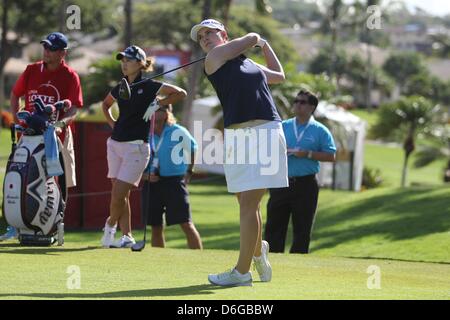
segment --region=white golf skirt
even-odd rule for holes
[[[250,190],[272,188],[288,187],[287,150],[285,138],[281,122],[276,121],[272,121],[256,126],[238,129],[225,129],[224,134],[224,170],[227,183],[227,188],[230,193],[237,193]]]

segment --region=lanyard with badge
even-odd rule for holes
[[[158,174],[159,170],[159,159],[157,155],[158,152],[163,142],[164,138],[164,130],[165,128],[164,127],[157,145],[155,147],[155,141],[154,134],[152,135],[151,140],[151,149],[154,155],[154,156],[151,162],[150,169],[150,174]]]
[[[295,144],[294,149],[290,149],[288,153],[290,154],[292,153],[293,154],[294,152],[299,150],[299,144],[308,128],[312,123],[314,121],[314,117],[312,116],[311,116],[304,129],[299,133],[298,130],[296,123],[296,119],[294,117],[293,125],[293,129],[296,140]]]

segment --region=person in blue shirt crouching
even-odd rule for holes
[[[202,249],[202,242],[199,234],[192,220],[187,185],[192,177],[197,143],[187,129],[177,124],[172,112],[172,105],[162,106],[155,112],[154,133],[150,138],[151,156],[148,166],[142,178],[144,181],[142,191],[142,216],[147,215],[147,224],[151,226],[151,247],[165,247],[164,225],[163,218],[164,212],[166,225],[180,225],[186,236],[188,247],[192,249]]]
[[[267,206],[267,220],[265,228],[265,238],[270,245],[270,252],[284,252],[286,235],[291,215],[293,226],[293,242],[289,253],[300,253],[305,254],[309,252],[310,239],[318,201],[319,188],[316,176],[320,169],[320,162],[334,162],[336,150],[333,138],[330,132],[325,126],[314,119],[313,114],[318,104],[318,98],[309,91],[300,90],[293,103],[294,118],[283,121],[282,125],[287,144],[289,187],[270,189],[270,196]]]

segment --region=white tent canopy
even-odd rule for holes
[[[321,169],[318,176],[321,185],[338,189],[359,191],[361,188],[363,174],[364,160],[364,143],[367,125],[365,121],[341,107],[323,101],[318,104],[315,114],[316,119],[325,123],[333,134],[337,149],[337,161],[334,163],[321,163]]]

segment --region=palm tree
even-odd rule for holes
[[[447,168],[444,171],[444,181],[448,182],[450,178],[447,171],[450,170],[450,126],[447,124],[449,116],[444,113],[436,113],[437,121],[442,122],[434,128],[430,132],[426,132],[427,143],[423,146],[420,146],[415,158],[414,167],[419,168],[425,167],[433,162],[440,160],[448,160]]]
[[[125,29],[124,42],[124,46],[125,48],[131,45],[132,39],[132,32],[133,34],[132,25],[132,19],[133,7],[132,0],[125,0],[124,6],[125,18]]]
[[[192,127],[191,122],[192,106],[197,94],[199,81],[201,76],[201,70],[203,65],[199,63],[193,65],[190,69],[188,73],[188,85],[187,89],[188,95],[184,100],[183,105],[182,117],[182,121],[185,126],[190,129]],[[208,18],[211,14],[211,0],[204,0],[202,10],[202,20]],[[190,42],[191,52],[191,60],[198,59],[202,54],[201,50],[197,44]],[[197,4],[197,0],[192,0],[193,4]]]
[[[329,30],[331,33],[331,40],[330,44],[331,50],[330,54],[331,60],[328,73],[333,79],[335,71],[334,69],[337,58],[338,31],[340,30],[342,17],[343,15],[345,5],[342,0],[334,0],[329,3],[325,4],[319,2],[319,9],[325,17],[324,21],[325,25],[323,26],[324,30]]]
[[[406,182],[408,161],[412,153],[415,149],[416,136],[420,133],[430,131],[434,124],[433,114],[438,109],[430,101],[422,97],[415,96],[403,97],[397,102],[384,105],[379,109],[377,122],[371,129],[372,136],[376,138],[391,138],[397,136],[403,139],[404,160],[403,165],[401,186],[406,187]]]

